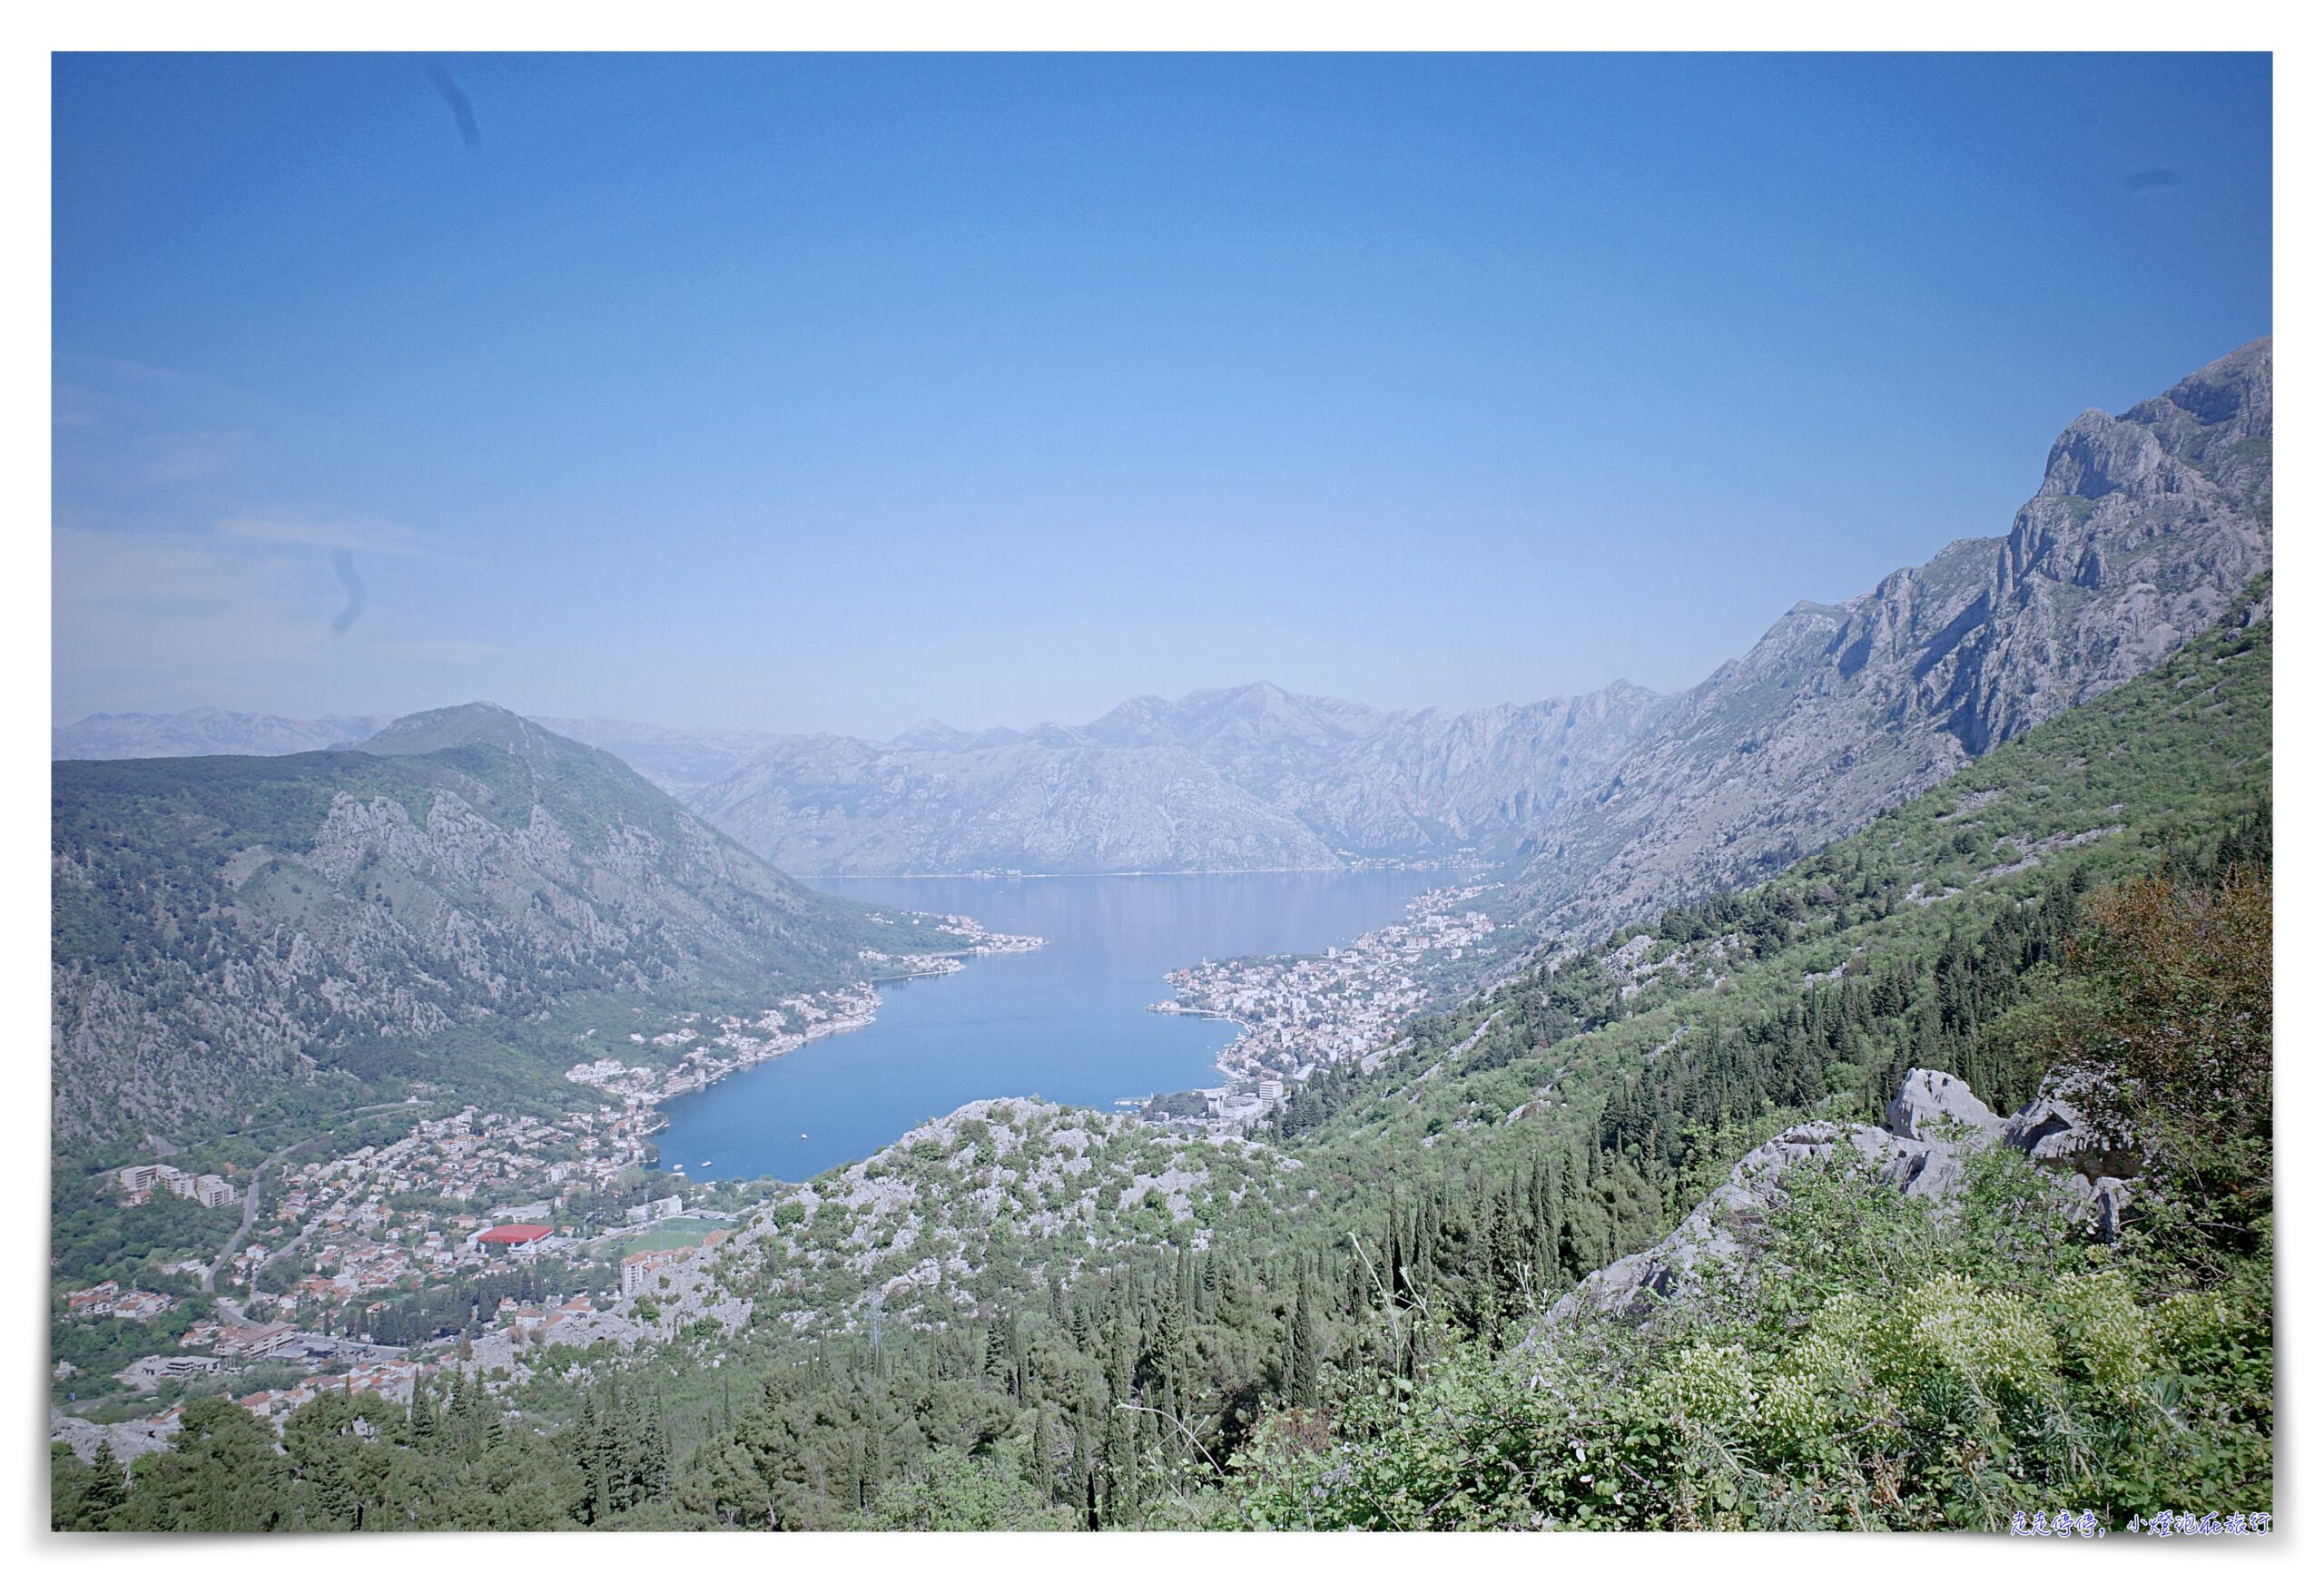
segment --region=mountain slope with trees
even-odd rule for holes
[[[709,1005],[861,977],[857,951],[903,938],[852,905],[807,890],[717,833],[613,757],[483,704],[407,717],[353,751],[285,755],[60,762],[53,767],[53,1128],[60,1145],[215,1126],[332,1070],[385,1080],[424,1074],[427,1040],[481,1017],[522,1018],[583,991]]]
[[[2162,668],[2016,736],[1953,779],[1764,885],[1709,894],[1569,951],[1304,1086],[1269,1136],[1227,1148],[1115,1116],[1075,1133],[1074,1112],[1036,1106],[1041,1160],[1019,1154],[1019,1115],[989,1106],[749,1212],[743,1232],[645,1296],[674,1304],[653,1340],[551,1350],[525,1384],[437,1383],[408,1411],[365,1401],[377,1440],[347,1443],[337,1399],[300,1408],[274,1458],[269,1431],[208,1409],[124,1488],[119,1467],[59,1461],[57,1519],[66,1526],[428,1526],[780,1527],[1995,1527],[2017,1509],[2092,1506],[2112,1527],[2157,1505],[2265,1510],[2272,1501],[2272,1184],[2269,1091],[2271,638],[2264,585]],[[2061,1214],[2019,1156],[1987,1155],[1948,1214],[1842,1168],[1798,1174],[1756,1232],[1754,1301],[1673,1308],[1656,1325],[1578,1324],[1545,1352],[1538,1317],[1588,1273],[1656,1241],[1758,1144],[1802,1120],[1875,1121],[1906,1065],[1960,1072],[2000,1106],[2112,1051],[2127,1122],[2152,1145],[2117,1241]],[[715,1321],[694,1291],[747,1298],[748,1319]],[[197,1490],[255,1480],[243,1506],[200,1506]],[[889,1254],[928,1262],[905,1287]]]

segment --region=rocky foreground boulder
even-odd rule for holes
[[[1738,1161],[1728,1179],[1661,1242],[1592,1273],[1551,1309],[1529,1342],[1585,1311],[1640,1322],[1669,1303],[1695,1290],[1707,1272],[1730,1265],[1745,1255],[1751,1232],[1779,1200],[1784,1175],[1801,1163],[1835,1156],[1860,1158],[1876,1179],[1912,1197],[1941,1202],[1958,1194],[1972,1155],[1996,1145],[2018,1149],[2056,1176],[2061,1188],[2084,1214],[2093,1234],[2109,1243],[2118,1234],[2138,1160],[2133,1145],[2096,1121],[2091,1097],[2100,1076],[2078,1071],[2055,1075],[2027,1106],[2005,1119],[1990,1109],[1956,1077],[1940,1070],[1915,1068],[1905,1073],[1880,1126],[1810,1122],[1787,1129]]]

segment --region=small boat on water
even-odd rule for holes
[[[808,1135],[803,1132],[800,1136],[803,1141],[807,1140]]]
[[[712,1161],[705,1159],[698,1164],[698,1168],[707,1168],[712,1163]]]

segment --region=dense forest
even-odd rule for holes
[[[2033,1506],[2093,1507],[2112,1525],[2156,1505],[2263,1511],[2273,1505],[2271,649],[2265,622],[2207,634],[2167,665],[2003,746],[1951,781],[1755,889],[1699,896],[1601,941],[1559,941],[1495,989],[1413,1022],[1378,1057],[1319,1072],[1257,1143],[1298,1167],[1253,1175],[1150,1234],[1061,1257],[1050,1243],[995,1242],[952,1318],[675,1336],[628,1357],[566,1350],[505,1400],[455,1367],[404,1407],[363,1395],[319,1398],[274,1431],[227,1401],[189,1402],[175,1447],[127,1469],[57,1452],[54,1517],[64,1528],[1987,1528]],[[1541,1317],[1581,1276],[1662,1237],[1752,1148],[1796,1121],[1873,1122],[1909,1067],[1946,1069],[2006,1111],[2062,1070],[2103,1073],[2104,1124],[2136,1140],[2144,1162],[2122,1234],[2106,1242],[2020,1153],[1984,1149],[1954,1200],[1916,1200],[1837,1163],[1795,1170],[1756,1235],[1751,1268],[1640,1323]],[[736,1266],[735,1290],[766,1294],[776,1273]]]

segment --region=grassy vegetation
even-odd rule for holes
[[[622,1241],[614,1257],[617,1258],[638,1253],[699,1246],[711,1232],[725,1229],[724,1223],[690,1217],[680,1217],[661,1221],[650,1230]]]

